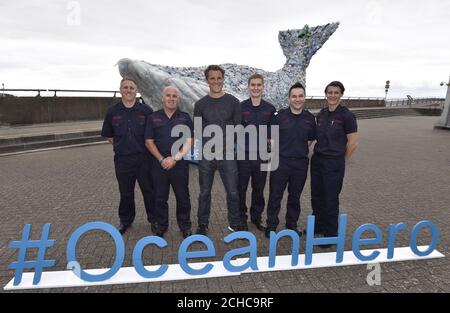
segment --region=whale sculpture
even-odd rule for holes
[[[265,76],[265,91],[264,98],[274,104],[278,109],[287,105],[286,100],[289,87],[294,83],[298,81],[305,84],[305,73],[312,57],[332,35],[339,26],[339,22],[326,24],[309,28],[308,24],[301,29],[280,31],[278,36],[286,61],[282,69],[275,72],[268,72],[264,70],[230,63],[220,65],[225,71],[224,90],[242,100],[248,98],[247,83],[248,77],[256,72]],[[182,110],[192,114],[194,103],[209,92],[209,88],[205,80],[204,73],[206,66],[200,67],[174,67],[152,64],[142,61],[125,58],[118,62],[119,71],[122,77],[133,79],[136,83],[145,103],[149,105],[155,110],[161,109],[162,89],[169,85],[175,85],[181,92],[180,106]]]

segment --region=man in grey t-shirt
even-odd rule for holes
[[[229,227],[229,231],[235,231],[242,230],[239,211],[238,174],[237,162],[232,151],[227,151],[226,140],[224,137],[222,141],[223,144],[222,151],[218,151],[219,147],[214,146],[214,156],[219,154],[223,157],[215,158],[205,158],[204,152],[199,163],[199,179],[200,189],[198,213],[198,225],[197,234],[207,235],[208,228],[211,206],[211,190],[216,169],[218,169],[227,194],[227,200]],[[202,122],[202,134],[196,134],[196,138],[202,137],[204,128],[211,125],[216,125],[220,127],[225,138],[227,125],[235,126],[241,124],[241,113],[239,100],[233,96],[223,91],[224,76],[225,72],[220,66],[214,65],[209,65],[205,71],[205,76],[210,89],[209,94],[204,97],[195,103],[194,110],[194,123],[196,118],[200,117]],[[203,147],[212,138],[207,137],[202,138]]]

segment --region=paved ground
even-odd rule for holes
[[[382,264],[381,286],[370,287],[366,283],[367,267],[363,265],[346,267],[251,274],[246,274],[236,277],[205,279],[187,281],[43,290],[38,292],[218,292],[450,292],[450,262],[448,256],[450,252],[450,131],[434,130],[435,117],[394,117],[360,121],[360,147],[348,164],[344,187],[341,197],[341,212],[349,215],[348,231],[353,232],[361,223],[374,223],[384,230],[392,223],[407,222],[409,227],[426,218],[437,224],[442,235],[438,250],[447,256],[441,259]],[[66,265],[65,248],[70,235],[78,227],[90,221],[100,220],[117,225],[116,210],[119,199],[113,167],[111,146],[106,145],[34,153],[0,158],[0,211],[2,215],[0,233],[0,285],[4,287],[15,274],[6,267],[17,258],[17,252],[7,248],[8,241],[20,239],[24,223],[32,223],[34,239],[45,223],[53,223],[51,238],[59,240],[48,252],[46,257],[58,260],[54,270],[64,270]],[[111,267],[116,250],[107,236],[101,233],[90,233],[79,244],[78,252],[79,260],[84,268]],[[228,234],[224,191],[217,174],[213,192],[213,203],[210,230],[218,255],[217,260],[221,260],[224,253],[238,246],[236,242],[229,247],[221,241]],[[148,248],[144,251],[145,264],[177,263],[177,249],[182,239],[177,229],[173,210],[171,210],[171,227],[166,239],[170,245],[164,250]],[[126,258],[123,266],[132,266],[131,258],[132,248],[139,239],[151,233],[145,218],[141,196],[137,193],[138,214],[132,228],[124,237],[126,244]],[[199,187],[197,168],[192,165],[190,173],[194,228]],[[310,212],[308,179],[302,198],[301,228],[305,226],[306,217]],[[258,238],[258,255],[268,255],[268,244],[264,236],[252,227]],[[408,235],[400,235],[397,242],[398,246],[408,246]],[[282,242],[280,252],[289,254],[288,241]],[[174,199],[171,194],[169,206],[174,209]],[[346,250],[351,250],[351,241],[347,238]]]

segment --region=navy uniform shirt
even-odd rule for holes
[[[249,125],[255,125],[257,130],[258,138],[257,145],[259,145],[259,125],[266,125],[268,128],[267,133],[269,139],[270,133],[270,122],[273,117],[276,110],[274,106],[270,103],[262,99],[259,106],[253,106],[251,98],[250,98],[241,102],[241,118],[242,124],[245,128]],[[249,151],[249,136],[246,132],[245,145],[245,151]]]
[[[314,153],[320,156],[331,157],[343,157],[345,154],[347,146],[347,134],[353,133],[357,132],[357,125],[356,118],[352,112],[346,107],[338,105],[334,112],[329,112],[329,108],[325,108],[320,111],[317,116],[317,142],[314,149]]]
[[[139,103],[137,100],[132,108],[126,108],[122,102],[115,104],[108,109],[105,117],[101,134],[104,137],[109,138],[113,138],[113,146],[115,154],[120,155],[128,155],[140,153],[149,153],[145,145],[145,141],[144,136],[147,118],[152,112],[152,110],[149,106]]]
[[[147,124],[145,134],[145,139],[153,139],[156,146],[163,157],[171,156],[171,149],[173,144],[182,137],[182,133],[178,134],[174,137],[171,136],[172,129],[177,125],[186,125],[190,131],[190,137],[192,138],[194,134],[194,126],[191,117],[186,113],[178,110],[174,112],[171,118],[167,116],[163,109],[162,109],[151,114],[147,121]]]
[[[271,125],[279,125],[279,154],[281,157],[292,158],[308,158],[309,150],[308,141],[312,141],[316,139],[316,124],[314,115],[307,110],[303,110],[301,114],[296,115],[291,112],[290,107],[279,111],[272,120]]]

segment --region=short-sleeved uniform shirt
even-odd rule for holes
[[[149,153],[145,145],[144,134],[148,116],[152,113],[152,109],[148,106],[140,103],[137,100],[133,107],[128,108],[121,102],[111,106],[107,111],[104,121],[101,134],[104,137],[109,138],[113,138],[113,147],[116,155],[128,155],[142,153]]]
[[[253,106],[251,98],[250,98],[241,102],[241,121],[243,126],[246,127],[249,125],[255,125],[258,134],[257,145],[259,144],[259,126],[263,125],[268,127],[267,135],[268,133],[268,139],[270,136],[270,123],[276,111],[275,107],[270,103],[262,99],[258,106]],[[245,151],[249,152],[249,137],[246,133],[245,144]]]
[[[346,107],[338,105],[334,112],[330,112],[328,108],[325,108],[320,111],[317,116],[317,142],[314,149],[314,153],[320,156],[331,157],[343,157],[345,154],[347,146],[347,134],[353,133],[357,132],[357,123],[355,115]]]
[[[167,116],[163,109],[162,109],[151,114],[147,121],[147,124],[145,134],[145,139],[153,139],[156,146],[163,157],[171,156],[172,145],[182,137],[182,133],[178,133],[174,136],[171,135],[173,128],[178,125],[185,125],[189,130],[190,139],[194,137],[194,126],[191,117],[186,113],[178,110],[174,112],[170,118]]]
[[[302,159],[303,158],[308,158],[309,150],[308,141],[312,141],[316,139],[316,124],[314,115],[307,110],[303,110],[301,114],[293,114],[289,108],[279,111],[272,120],[271,125],[279,125],[279,154],[281,157]]]

